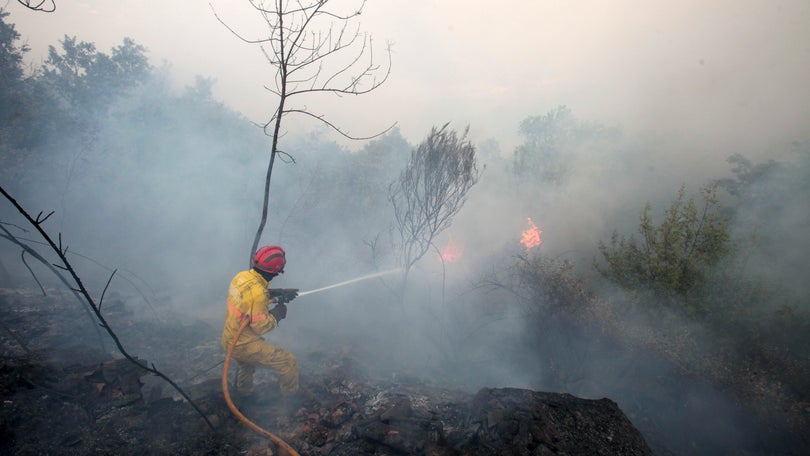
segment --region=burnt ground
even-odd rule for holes
[[[208,423],[169,385],[116,355],[108,336],[96,332],[88,314],[71,295],[43,295],[37,291],[1,289],[0,296],[0,390],[3,400],[0,410],[0,453],[17,455],[38,454],[223,454],[283,454],[276,446],[237,420],[226,406],[220,386],[222,352],[216,329],[198,322],[154,319],[135,321],[121,302],[110,300],[103,311],[127,350],[175,380],[190,396],[207,418]],[[483,388],[475,394],[428,385],[416,379],[372,378],[350,352],[336,350],[301,355],[303,392],[295,400],[283,400],[267,390],[259,403],[237,404],[241,411],[256,423],[277,435],[302,454],[317,455],[385,454],[464,455],[506,454],[639,455],[653,454],[638,431],[611,399],[587,400],[568,395],[504,388]],[[272,374],[266,374],[262,380],[272,383]]]

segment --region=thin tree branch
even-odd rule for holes
[[[55,12],[56,8],[55,0],[42,0],[38,2],[39,3],[29,0],[18,0],[18,4],[19,3],[29,9],[35,11],[50,13]],[[51,4],[48,6],[42,6],[47,4]]]
[[[316,115],[304,109],[292,109],[288,110],[285,110],[284,113],[299,113],[316,119],[348,139],[355,140],[368,140],[376,138],[385,134],[397,125],[397,122],[395,122],[384,130],[371,136],[363,137],[356,137],[351,135],[325,119],[324,115]]]
[[[70,274],[77,287],[70,287],[81,295],[92,310],[100,324],[113,340],[119,352],[133,364],[161,378],[172,386],[194,408],[207,424],[211,430],[215,429],[209,419],[183,389],[178,386],[174,381],[152,365],[151,367],[146,365],[136,358],[129,354],[100,311],[99,307],[90,295],[79,276],[70,263],[66,256],[67,249],[63,250],[55,243],[47,232],[42,228],[41,223],[32,218],[28,212],[0,185],[0,193],[9,200],[12,204],[36,229],[43,238],[58,255],[65,268]],[[61,246],[61,232],[59,238]]]
[[[9,240],[20,247],[47,267],[67,288],[71,289],[74,295],[81,305],[84,303],[81,296],[77,292],[73,290],[69,282],[62,273],[58,271],[56,267],[50,263],[36,251],[29,246],[23,243],[14,236],[4,227],[0,226],[0,227],[6,234],[0,236]],[[90,311],[83,305],[80,307],[87,315],[94,327],[97,336],[99,340],[99,344],[104,347],[103,339],[101,334]]]
[[[21,252],[21,260],[30,273],[42,292],[43,296],[47,296],[47,293],[46,293],[44,288],[38,279],[36,275],[29,265],[28,264],[25,259],[25,256],[26,250],[23,249]]]
[[[21,227],[15,224],[5,222],[1,222],[0,220],[0,225],[5,225],[10,226],[16,228],[21,231],[25,233],[28,233],[28,231]]]
[[[98,308],[100,313],[102,306],[104,297],[113,277],[116,273],[118,269],[115,269],[110,276],[103,290],[100,298],[99,299]]]
[[[246,43],[253,44],[258,44],[267,42],[273,39],[269,37],[267,38],[250,39],[244,37],[235,30],[229,26],[226,22],[222,20],[211,3],[208,4],[211,9],[213,14],[217,20],[221,24],[238,39]]]

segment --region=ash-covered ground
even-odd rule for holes
[[[170,376],[192,399],[202,416],[166,382],[147,373],[119,355],[105,331],[94,331],[94,324],[72,295],[51,289],[45,297],[39,290],[4,289],[0,295],[1,320],[0,385],[4,401],[0,413],[0,452],[10,454],[285,454],[276,445],[247,427],[230,413],[221,390],[223,352],[219,344],[219,329],[192,319],[134,320],[122,302],[110,299],[103,311],[128,352]],[[272,372],[264,372],[256,379],[267,386],[259,402],[235,404],[253,422],[278,436],[301,454],[324,455],[391,454],[460,455],[509,454],[653,454],[639,432],[611,399],[587,400],[568,395],[509,388],[484,388],[474,392],[452,389],[402,375],[379,376],[352,350],[340,347],[298,355],[302,368],[302,393],[292,401],[277,396]]]

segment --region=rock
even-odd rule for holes
[[[614,402],[608,399],[594,400],[581,399],[567,394],[556,394],[509,388],[500,389],[484,388],[474,395],[449,394],[423,385],[404,389],[400,391],[389,390],[376,394],[372,400],[375,412],[353,427],[354,435],[365,442],[365,451],[376,453],[447,455],[482,455],[499,454],[522,455],[562,454],[575,455],[652,455],[651,451],[641,435]]]
[[[592,400],[578,398],[568,394],[545,393],[513,388],[484,388],[477,393],[472,402],[470,418],[471,423],[480,425],[477,432],[469,436],[469,440],[459,445],[459,449],[471,455],[491,454],[492,449],[498,449],[498,453],[518,455],[551,454],[586,455],[651,455],[652,452],[639,432],[614,402],[608,399]]]

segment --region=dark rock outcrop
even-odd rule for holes
[[[479,391],[473,400],[471,422],[481,425],[479,429],[462,448],[466,454],[486,454],[488,449],[496,449],[507,454],[520,455],[560,454],[577,455],[648,455],[652,454],[640,433],[620,410],[616,403],[608,399],[592,400],[578,398],[568,394],[556,394],[509,388],[501,389],[486,388]]]
[[[369,454],[394,453],[399,454],[454,455],[489,455],[494,454],[527,455],[561,454],[576,455],[652,455],[651,451],[641,435],[613,401],[607,399],[595,400],[582,399],[566,394],[545,393],[513,388],[494,389],[486,388],[471,396],[462,397],[457,394],[423,387],[385,399],[376,399],[376,411],[354,426],[354,435],[364,441],[363,451]]]

